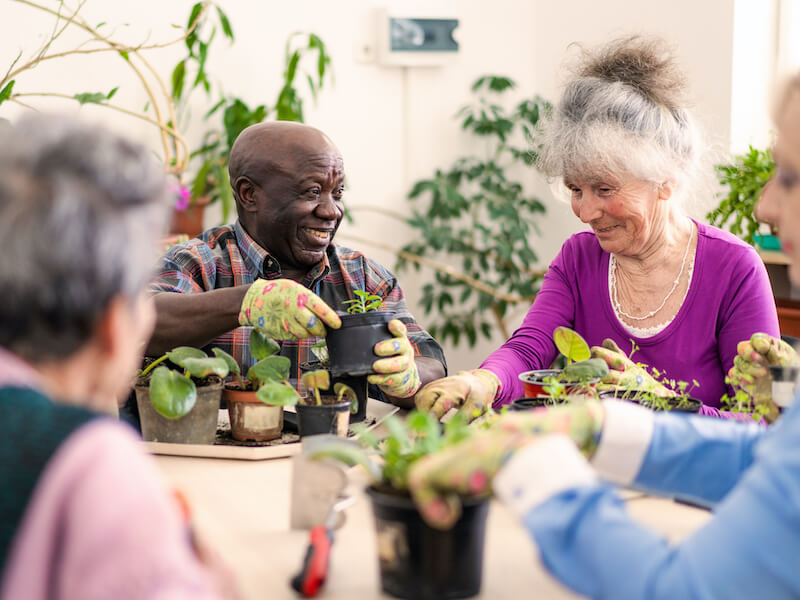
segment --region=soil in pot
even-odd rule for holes
[[[543,407],[550,407],[560,405],[569,404],[569,399],[563,398],[555,399],[551,397],[540,396],[535,398],[527,397],[517,399],[512,402],[509,410],[520,411],[530,410]]]
[[[361,376],[373,373],[372,364],[379,358],[374,352],[374,346],[379,342],[393,337],[388,328],[388,322],[395,318],[392,311],[373,311],[371,312],[353,314],[339,313],[342,324],[339,329],[329,329],[326,336],[327,347],[330,359],[330,368],[332,376],[337,377],[346,375],[353,376]]]
[[[368,391],[368,384],[365,376],[346,376],[334,377],[331,373],[331,389],[333,389],[336,383],[342,383],[354,390],[358,401],[358,405],[356,413],[350,415],[350,422],[354,423],[364,421],[366,414]],[[329,370],[318,361],[310,361],[299,364],[301,372],[305,372],[322,369]]]
[[[219,377],[213,376],[197,383],[197,398],[195,406],[185,415],[177,419],[169,419],[161,415],[153,408],[149,395],[149,379],[145,380],[139,379],[135,386],[135,391],[141,426],[142,438],[146,441],[193,444],[213,444],[215,439],[219,408],[223,385]]]
[[[231,425],[231,434],[234,439],[241,441],[252,441],[261,442],[275,439],[281,437],[283,426],[283,406],[273,406],[265,404],[256,398],[256,391],[247,389],[247,385],[232,382],[225,385],[223,395],[226,401]]]
[[[551,379],[563,384],[565,387],[565,392],[569,394],[579,394],[595,387],[600,380],[599,378],[592,379],[585,381],[572,383],[558,380],[562,376],[562,371],[558,369],[544,369],[542,370],[534,370],[520,373],[518,377],[522,383],[523,389],[524,397],[529,398],[546,397],[550,395],[545,388],[551,385],[550,381]]]
[[[377,530],[381,587],[384,592],[396,597],[420,600],[463,598],[478,595],[481,587],[486,518],[489,504],[486,498],[467,498],[462,500],[463,508],[462,516],[450,530],[443,531],[432,528],[425,523],[409,496],[384,488],[368,488],[367,493],[371,499]]]
[[[307,436],[321,434],[333,434],[344,437],[347,435],[350,418],[350,401],[338,402],[336,397],[321,395],[322,404],[317,406],[315,396],[307,397],[295,407],[297,417],[298,431],[301,438]]]

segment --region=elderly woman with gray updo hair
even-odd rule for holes
[[[683,209],[702,191],[703,152],[697,127],[683,97],[685,79],[662,41],[634,37],[616,41],[596,51],[584,52],[575,75],[568,81],[546,131],[539,162],[543,171],[566,186],[574,214],[592,230],[575,234],[566,241],[545,276],[543,285],[520,328],[477,369],[433,382],[417,393],[417,406],[440,414],[459,404],[470,416],[492,404],[497,407],[524,395],[518,375],[527,370],[548,368],[557,355],[552,333],[557,326],[568,326],[581,334],[611,369],[605,383],[664,389],[633,362],[646,363],[672,380],[699,383],[690,394],[704,402],[702,413],[718,415],[721,397],[731,391],[725,377],[737,354],[737,344],[757,332],[779,336],[776,310],[765,268],[753,248],[732,235],[689,218]],[[627,360],[634,343],[637,350],[633,361]]]

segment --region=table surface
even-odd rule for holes
[[[192,506],[196,526],[205,540],[211,543],[238,575],[244,599],[298,599],[288,582],[299,568],[308,540],[308,531],[289,529],[291,471],[292,461],[287,458],[259,461],[246,461],[191,457],[155,456],[158,466],[171,486],[183,491]],[[482,592],[479,598],[505,599],[538,598],[556,599],[577,597],[553,579],[542,567],[532,540],[513,515],[500,502],[492,501],[488,518]],[[349,508],[344,526],[336,532],[328,580],[322,596],[329,599],[389,598],[380,592],[375,536],[371,510],[366,496],[357,489],[357,501]],[[625,490],[623,494],[632,517],[675,541],[687,536],[711,517],[707,511]]]

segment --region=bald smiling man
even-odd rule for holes
[[[247,346],[252,325],[282,343],[281,354],[292,359],[291,377],[298,377],[298,364],[312,359],[308,349],[332,327],[340,326],[335,311],[359,289],[383,298],[385,308],[395,312],[397,321],[390,324],[398,360],[389,361],[393,371],[370,376],[387,399],[402,407],[413,407],[413,397],[419,387],[446,374],[444,354],[438,343],[416,323],[407,306],[401,289],[392,273],[360,252],[332,243],[343,216],[344,168],[341,154],[326,134],[305,124],[278,121],[257,124],[245,129],[235,141],[229,158],[229,173],[238,216],[236,223],[207,230],[199,237],[171,248],[162,259],[161,271],[151,287],[156,293],[157,323],[146,353],[154,357],[176,346],[219,347],[231,353],[245,370],[254,362]],[[295,309],[298,293],[310,299],[306,306]],[[256,294],[265,300],[260,312],[252,305]]]

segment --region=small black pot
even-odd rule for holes
[[[665,398],[669,406],[669,412],[688,413],[698,413],[703,405],[702,401],[689,397],[683,399],[676,397]],[[613,391],[605,391],[599,393],[600,398],[614,398],[635,403],[640,405],[660,412],[662,409],[657,407],[655,408],[650,405],[646,398],[641,399],[633,397],[626,397],[621,393]]]
[[[346,376],[361,376],[373,373],[372,364],[379,358],[374,352],[375,343],[394,337],[388,329],[388,322],[394,318],[394,313],[389,311],[372,311],[372,312],[353,314],[339,313],[342,323],[340,329],[328,329],[326,340],[330,361],[331,374],[335,377]]]
[[[297,417],[298,432],[301,438],[307,436],[321,434],[333,434],[346,437],[350,419],[350,401],[318,405],[297,404],[295,408]]]
[[[368,393],[368,384],[365,376],[355,377],[346,376],[334,377],[331,373],[331,391],[336,383],[342,383],[354,390],[358,401],[357,409],[355,413],[351,413],[350,422],[362,422],[366,417],[366,413]],[[326,367],[323,367],[319,361],[310,361],[299,364],[299,368],[303,372],[318,370],[330,370]]]
[[[540,397],[532,398],[524,397],[513,401],[510,406],[510,410],[521,411],[530,410],[543,407],[549,407],[567,404],[570,402],[563,400],[555,400],[550,397]]]
[[[418,600],[430,600],[464,598],[478,595],[481,587],[485,530],[489,504],[486,498],[462,498],[463,508],[461,517],[450,530],[443,531],[432,528],[425,523],[409,496],[371,487],[366,490],[371,499],[377,528],[381,587],[384,592],[396,597]]]

